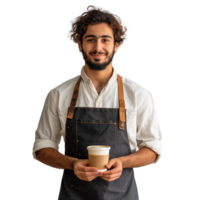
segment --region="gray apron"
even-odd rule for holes
[[[118,74],[119,107],[119,109],[111,108],[99,108],[75,107],[78,96],[78,92],[81,76],[79,79],[75,87],[70,107],[69,108],[66,127],[65,155],[66,155],[80,159],[88,159],[88,155],[87,146],[94,145],[106,145],[111,147],[109,159],[130,155],[131,152],[127,136],[125,118],[125,105],[123,93],[123,85],[121,77]],[[96,178],[90,182],[81,180],[75,175],[73,170],[65,169],[62,179],[60,192],[58,200],[68,200],[72,199],[77,200],[139,200],[138,193],[133,170],[132,168],[124,168],[120,177],[114,181],[108,182],[99,177]]]

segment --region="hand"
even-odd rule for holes
[[[113,158],[115,159],[111,159],[106,166],[107,169],[111,169],[110,168],[112,169],[104,172],[101,172],[99,176],[103,179],[109,182],[113,181],[119,178],[120,177],[123,170],[122,163],[118,158]]]
[[[99,176],[99,172],[97,168],[93,167],[89,167],[89,160],[86,160],[81,159],[77,160],[73,162],[74,172],[79,179],[86,181],[91,181]]]

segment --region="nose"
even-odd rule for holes
[[[94,51],[98,52],[102,52],[103,50],[102,49],[102,45],[100,40],[96,40],[95,44],[94,45]]]

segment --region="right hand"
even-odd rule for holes
[[[89,160],[86,160],[81,159],[77,160],[73,162],[74,172],[77,177],[82,180],[87,181],[91,181],[99,176],[99,174],[98,169],[94,167],[90,167],[89,164]]]

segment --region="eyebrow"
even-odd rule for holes
[[[85,39],[89,37],[102,38],[111,38],[112,40],[112,37],[108,35],[103,35],[98,37],[94,35],[87,35],[83,38]]]

